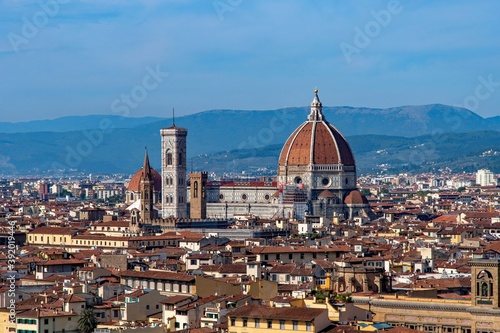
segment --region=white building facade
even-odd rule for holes
[[[494,175],[490,170],[486,169],[481,169],[477,171],[476,176],[476,183],[482,186],[496,185],[496,181]]]

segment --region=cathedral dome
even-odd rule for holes
[[[143,168],[140,168],[134,175],[131,179],[127,188],[128,191],[137,192],[141,191],[140,190],[140,184],[142,172]],[[155,169],[151,168],[151,174],[153,182],[153,191],[158,192],[160,192],[162,187],[162,181],[161,176]]]
[[[318,198],[336,198],[337,196],[330,191],[326,189],[322,191],[318,196]]]
[[[364,205],[368,204],[366,197],[362,195],[360,191],[356,189],[357,190],[353,190],[344,198],[344,203],[348,205]]]
[[[339,131],[332,125],[325,120],[322,111],[322,105],[320,101],[316,89],[314,98],[311,104],[311,112],[307,120],[303,123],[293,132],[284,145],[280,155],[278,165],[281,166],[297,166],[316,165],[339,164],[350,166],[355,166],[355,161],[353,155],[348,143]]]

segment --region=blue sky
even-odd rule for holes
[[[142,1],[94,0],[71,1],[67,0],[5,0],[0,2],[0,121],[18,121],[55,118],[68,115],[119,114],[133,117],[150,116],[169,117],[174,106],[178,116],[213,109],[271,109],[309,104],[315,87],[319,89],[323,104],[376,107],[440,103],[452,105],[468,105],[482,117],[500,115],[500,1],[350,1],[198,0],[146,0]]]

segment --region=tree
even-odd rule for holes
[[[81,315],[79,319],[78,320],[78,327],[80,332],[83,333],[92,333],[97,326],[98,322],[94,312],[94,309],[92,307],[88,307],[83,310]]]
[[[457,191],[460,192],[462,192],[466,190],[466,188],[462,186],[463,187],[458,187]]]
[[[352,299],[351,294],[351,293],[346,292],[348,293],[338,294],[335,297],[338,301],[343,302],[351,302]]]
[[[431,192],[427,190],[425,191],[419,190],[418,192],[417,190],[416,196],[423,199]]]

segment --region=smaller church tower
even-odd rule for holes
[[[195,173],[190,173],[190,218],[195,219],[206,219],[206,193],[205,189],[207,180],[207,173],[203,172],[197,172]]]
[[[157,218],[157,212],[154,207],[153,186],[153,181],[149,159],[147,149],[145,155],[142,171],[140,183],[140,203],[141,215],[140,222],[144,224],[149,224],[153,220]]]

